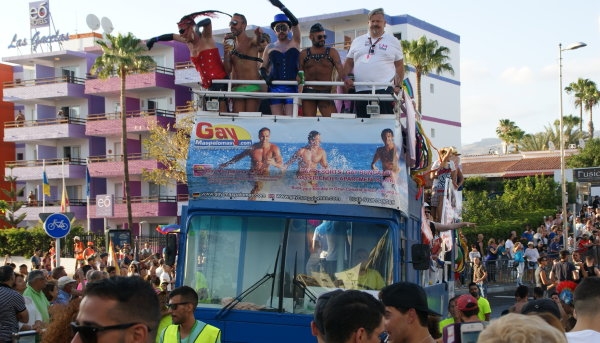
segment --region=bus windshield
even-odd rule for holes
[[[194,215],[189,222],[184,271],[184,284],[195,288],[199,295],[201,307],[229,308],[264,311],[275,311],[293,313],[313,313],[315,299],[321,294],[336,288],[370,290],[374,293],[393,281],[393,253],[390,227],[384,223],[361,222],[257,216],[213,215]]]

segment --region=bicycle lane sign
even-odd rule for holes
[[[44,229],[49,236],[56,239],[62,238],[68,235],[71,228],[71,224],[69,218],[65,214],[59,213],[54,213],[49,215],[44,222]]]

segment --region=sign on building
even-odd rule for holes
[[[42,27],[48,27],[50,24],[50,20],[49,1],[36,1],[29,3],[29,8],[30,28],[34,29]]]
[[[96,215],[99,217],[109,217],[113,216],[114,212],[114,195],[96,195]]]

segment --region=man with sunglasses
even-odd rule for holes
[[[265,50],[263,56],[263,63],[259,71],[260,75],[265,81],[269,87],[269,92],[274,93],[296,93],[298,90],[296,85],[272,85],[271,81],[295,81],[298,73],[298,60],[300,52],[300,45],[301,35],[297,18],[278,0],[269,0],[273,5],[281,9],[284,14],[279,14],[275,15],[274,20],[270,25],[277,35],[277,41],[269,45]],[[289,98],[273,98],[270,100],[271,108],[272,115],[292,115],[293,107],[293,99]],[[288,36],[290,29],[292,32],[292,38]]]
[[[108,343],[121,342],[150,343],[155,341],[158,324],[160,317],[160,310],[157,296],[149,283],[138,277],[113,277],[88,283],[75,321],[70,324],[75,335],[71,343]]]
[[[383,85],[375,86],[375,94],[388,94],[400,92],[400,86],[404,79],[404,73],[403,52],[399,40],[394,35],[385,32],[386,23],[384,10],[379,8],[371,11],[368,15],[368,33],[354,39],[348,52],[344,67],[345,75],[354,72],[356,82],[394,83],[394,88]],[[356,101],[357,116],[363,118],[369,117],[366,108],[368,101]],[[385,114],[394,114],[392,101],[379,101],[380,113]],[[372,86],[357,85],[355,89],[357,94],[371,94]],[[346,77],[345,81],[346,87],[350,88],[354,86],[354,80]]]
[[[325,47],[326,39],[325,29],[319,22],[311,26],[309,37],[312,43],[312,46],[303,50],[300,54],[299,59],[299,70],[305,72],[305,81],[332,81],[332,73],[335,68],[340,78],[344,79],[343,68],[339,54],[337,50],[330,47]],[[335,107],[333,101],[329,100],[311,100],[303,99],[302,104],[302,111],[304,116],[316,117],[317,106],[323,117],[330,117]],[[331,93],[332,86],[304,86],[301,93]]]
[[[226,79],[227,75],[212,33],[212,24],[210,18],[206,18],[196,23],[194,19],[198,16],[216,16],[216,11],[203,11],[193,13],[185,16],[177,23],[179,34],[166,34],[149,39],[146,43],[149,51],[157,41],[171,41],[173,40],[184,43],[188,46],[190,53],[190,58],[201,77],[202,87],[212,91],[227,91],[227,84],[217,84],[213,85],[212,81],[218,79]],[[225,98],[220,98],[220,110],[224,113],[227,109]]]
[[[218,328],[195,319],[194,312],[198,304],[198,295],[194,289],[188,286],[182,286],[172,291],[169,295],[169,301],[168,305],[173,324],[168,326],[165,330],[159,333],[159,343],[178,343],[184,341],[191,343],[220,343],[221,339],[221,332]]]
[[[258,65],[264,61],[258,57],[259,49],[262,39],[262,28],[258,27],[254,30],[255,37],[251,37],[246,34],[247,21],[244,14],[234,13],[229,24],[231,33],[224,35],[224,43],[227,48],[228,40],[234,40],[234,45],[226,49],[224,60],[225,69],[232,79],[241,80],[259,80]],[[233,101],[233,112],[257,112],[260,103],[260,99],[252,98],[235,98]],[[262,89],[258,81],[256,84],[250,84],[234,85],[233,91],[240,92],[257,92]]]

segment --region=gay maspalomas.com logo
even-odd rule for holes
[[[244,128],[236,125],[226,124],[218,124],[214,125],[208,122],[198,122],[193,132],[195,140],[195,146],[214,147],[248,147],[252,145],[252,141],[250,133]]]

